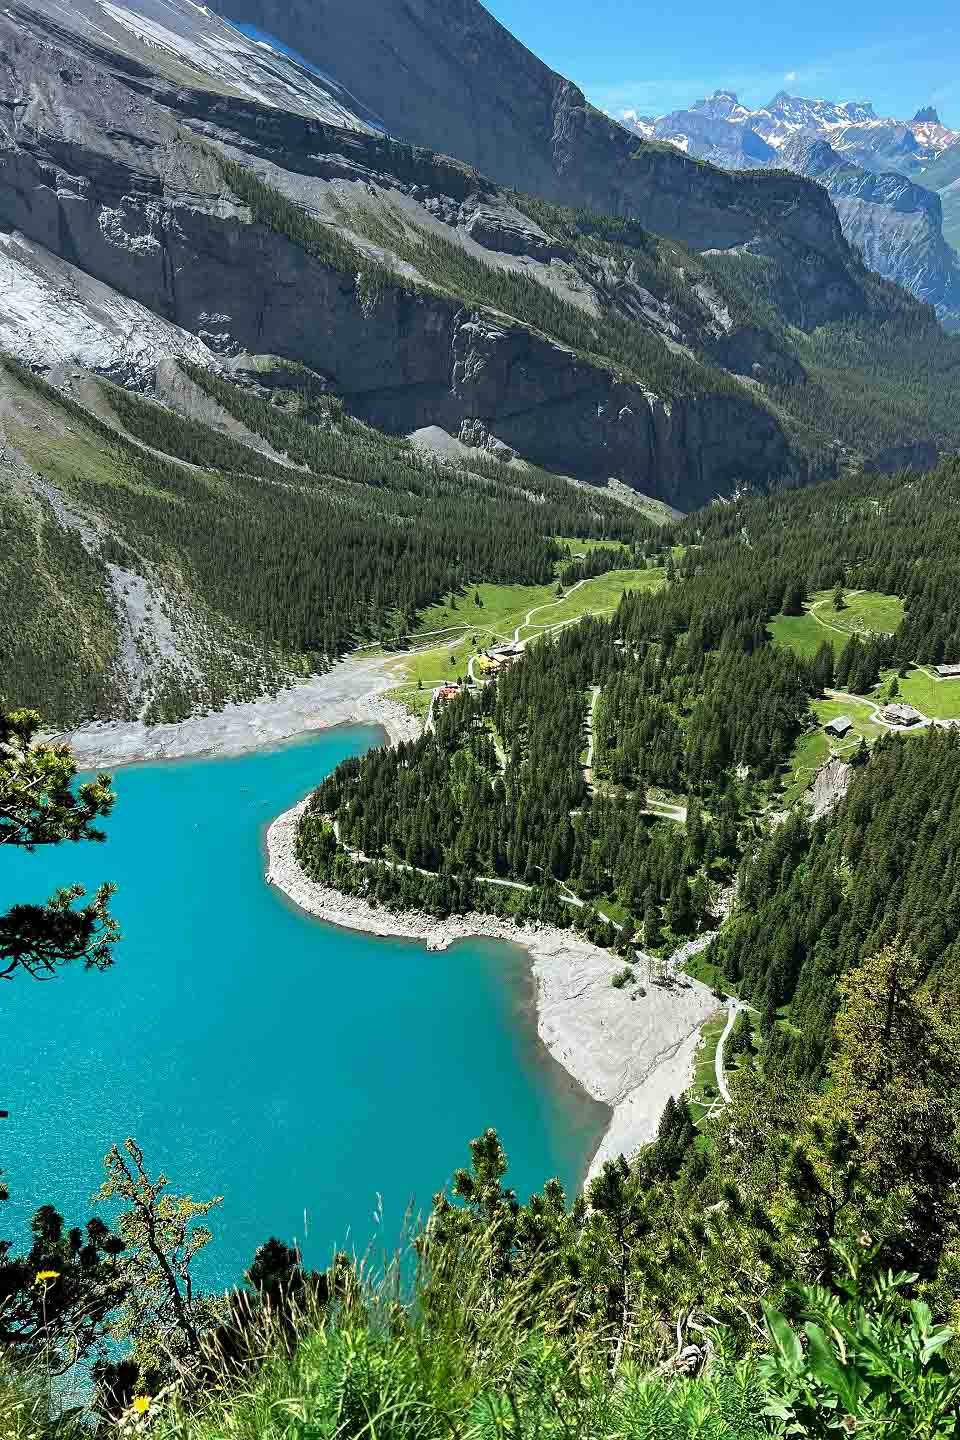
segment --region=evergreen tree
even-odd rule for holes
[[[0,712],[0,843],[32,851],[35,847],[86,840],[99,841],[105,837],[93,822],[110,814],[115,799],[107,774],[73,789],[77,768],[68,746],[37,744],[40,717],[31,711]],[[62,889],[44,905],[19,904],[0,916],[0,979],[9,979],[22,971],[38,978],[49,978],[63,965],[82,961],[86,968],[104,969],[110,965],[118,930],[107,909],[113,886],[102,885],[91,902],[77,909],[74,902],[85,894],[79,885]]]
[[[835,664],[834,652],[833,647],[829,640],[825,640],[819,645],[813,661],[812,670],[812,682],[817,694],[822,695],[833,685]]]

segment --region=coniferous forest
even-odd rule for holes
[[[60,723],[125,712],[122,642],[114,617],[118,595],[134,576],[150,579],[182,652],[179,663],[150,655],[158,679],[147,717],[168,721],[261,693],[320,669],[363,642],[392,642],[415,627],[419,610],[472,582],[546,583],[565,552],[555,541],[558,535],[645,543],[654,532],[642,515],[603,493],[577,489],[547,472],[526,469],[518,474],[482,455],[467,468],[438,462],[354,420],[306,374],[291,368],[288,409],[194,367],[187,378],[245,429],[250,443],[102,381],[91,405],[81,405],[8,357],[2,364],[39,412],[74,435],[69,450],[52,447],[28,425],[18,435],[46,479],[79,518],[64,530],[46,498],[4,493],[0,509],[10,560],[0,575],[0,635],[4,650],[4,692],[9,703],[33,705]],[[52,648],[27,597],[45,592],[62,636]]]
[[[543,915],[623,946],[605,919],[614,916],[651,948],[698,933],[777,806],[778,775],[798,737],[812,724],[808,703],[834,684],[869,693],[883,668],[960,654],[960,574],[956,561],[960,468],[951,463],[932,476],[905,481],[858,478],[709,510],[677,525],[667,585],[656,592],[627,593],[613,618],[584,621],[530,650],[494,684],[475,688],[434,710],[434,728],[416,742],[344,763],[319,787],[300,829],[300,857],[310,873],[390,904],[421,906],[444,913],[469,907]],[[900,595],[905,615],[895,634],[852,635],[837,657],[827,639],[808,660],[771,642],[768,625],[778,613],[797,613],[809,594],[838,585]],[[799,822],[772,830],[775,847]]]

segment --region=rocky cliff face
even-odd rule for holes
[[[34,0],[0,12],[0,270],[7,300],[0,317],[0,344],[38,368],[79,365],[150,390],[163,363],[174,356],[279,383],[283,361],[302,364],[360,418],[397,434],[437,425],[456,437],[590,481],[617,479],[685,509],[735,489],[837,463],[829,416],[816,431],[788,392],[807,383],[806,364],[790,334],[866,311],[862,278],[823,186],[776,171],[730,175],[657,144],[643,146],[560,86],[568,108],[548,161],[528,156],[542,187],[592,201],[601,214],[576,214],[502,188],[467,163],[390,137],[376,117],[389,97],[356,98],[336,53],[292,56],[260,27],[252,38],[187,0],[138,0],[125,8],[92,0]],[[518,73],[542,99],[552,74],[497,29],[489,44],[504,45],[503,107],[509,111]],[[429,53],[474,17],[482,43],[491,18],[469,5],[441,6]],[[414,11],[389,3],[382,33],[410,22]],[[690,242],[658,239],[647,225]]]
[[[941,201],[938,194],[896,173],[875,174],[849,162],[824,141],[798,135],[780,149],[780,163],[822,183],[834,201],[846,238],[861,252],[868,267],[899,283],[916,296],[935,306],[945,322],[960,326],[960,256],[943,238]]]
[[[701,249],[746,244],[774,223],[799,242],[834,253],[839,235],[813,190],[788,180],[746,182],[737,177],[704,171],[673,151],[639,144],[624,128],[590,105],[575,85],[543,64],[474,0],[358,0],[346,6],[339,0],[218,0],[222,13],[253,25],[301,51],[318,66],[332,68],[341,81],[379,111],[390,132],[402,139],[459,157],[498,182],[567,205],[589,207],[609,214],[635,216],[652,230]]]
[[[353,110],[332,127],[317,116],[327,91],[305,91],[297,111],[287,108],[282,87],[253,97],[236,73],[216,64],[219,31],[169,39],[159,61],[147,45],[137,49],[129,18],[114,49],[81,6],[72,32],[53,5],[43,11],[16,7],[0,15],[0,258],[8,299],[0,324],[0,344],[34,364],[77,363],[144,387],[158,364],[176,354],[201,363],[254,363],[237,357],[273,356],[302,363],[324,377],[357,415],[393,432],[434,425],[485,443],[502,443],[533,461],[593,480],[619,479],[684,508],[750,479],[779,473],[788,463],[788,446],[776,418],[749,395],[692,394],[671,401],[502,314],[402,278],[412,267],[397,261],[371,292],[348,264],[334,265],[277,228],[255,221],[226,185],[218,155],[241,156],[307,212],[337,224],[359,198],[392,221],[397,213],[487,260],[530,276],[590,312],[600,301],[568,263],[566,249],[513,207],[495,186],[467,167],[388,140]],[[768,244],[840,243],[832,214],[819,203],[785,218],[785,237],[773,218],[790,196],[774,182],[770,212],[760,210]],[[696,166],[682,173],[654,151],[639,167],[652,187],[663,167],[662,206],[706,226],[711,176],[702,195],[695,190]],[[731,210],[724,241],[744,239],[744,220]],[[365,254],[382,260],[383,247],[353,236]],[[183,54],[194,68],[194,85],[182,84]],[[192,24],[191,6],[163,9]],[[664,317],[664,327],[686,339],[675,318]]]
[[[944,218],[943,229],[945,238],[955,249],[960,249],[960,139],[942,154],[924,173],[924,183],[936,189],[940,197]]]

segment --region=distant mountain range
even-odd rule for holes
[[[689,107],[658,117],[642,116],[629,109],[616,116],[625,127],[647,140],[666,141],[687,154],[728,169],[786,168],[820,181],[833,197],[847,239],[861,251],[868,265],[935,306],[942,320],[949,328],[960,328],[960,141],[960,132],[943,125],[935,108],[923,107],[908,121],[879,117],[869,101],[836,102],[777,93],[767,105],[751,111],[732,91],[720,90]]]
[[[765,106],[750,111],[732,91],[720,90],[688,107],[653,119],[628,110],[615,117],[644,138],[669,140],[685,151],[694,149],[691,140],[695,137],[698,151],[709,137],[714,153],[703,157],[729,168],[746,168],[743,157],[748,155],[753,163],[773,163],[782,147],[798,133],[814,134],[829,141],[835,150],[863,168],[878,172],[894,169],[917,176],[960,140],[960,132],[942,124],[935,108],[924,107],[909,121],[878,117],[870,101],[837,102],[803,98],[780,92]]]

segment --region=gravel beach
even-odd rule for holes
[[[420,728],[418,720],[383,694],[397,684],[396,660],[379,657],[350,659],[337,664],[329,672],[252,702],[228,704],[219,712],[175,723],[149,726],[139,722],[106,722],[90,724],[52,737],[70,744],[81,768],[113,768],[124,764],[206,754],[235,755],[275,745],[304,733],[350,722],[381,724],[393,742],[416,737]]]
[[[622,1153],[630,1157],[654,1137],[667,1097],[680,1095],[691,1084],[702,1025],[719,1007],[708,987],[687,978],[667,988],[653,984],[615,989],[610,980],[623,963],[607,951],[556,927],[525,927],[477,912],[443,920],[418,912],[392,913],[312,881],[304,874],[295,857],[296,828],[307,798],[272,822],[267,833],[267,879],[304,910],[327,922],[381,936],[420,939],[429,949],[441,950],[472,936],[492,937],[521,945],[529,954],[536,983],[538,1032],[547,1049],[589,1095],[611,1108],[611,1121],[589,1168],[589,1179],[605,1161]]]

